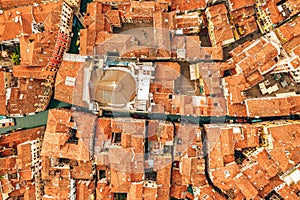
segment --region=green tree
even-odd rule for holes
[[[11,59],[14,65],[19,65],[20,63],[20,55],[18,55],[18,54],[14,52],[14,53],[11,54]]]

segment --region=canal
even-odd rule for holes
[[[30,115],[23,117],[15,117],[15,126],[5,128],[1,128],[0,130],[0,134],[4,134],[16,129],[22,128],[23,129],[28,129],[40,126],[45,126],[47,123],[48,115],[48,111],[49,109],[58,108],[70,108],[71,106],[72,105],[53,99],[52,97],[52,99],[47,110],[46,111],[40,112],[34,115]]]

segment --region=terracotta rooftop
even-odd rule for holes
[[[268,173],[270,177],[274,177],[280,170],[278,163],[274,161],[274,159],[270,157],[270,154],[265,150],[267,149],[260,149],[254,154],[250,155],[250,160],[258,162],[261,167]]]
[[[39,104],[41,99],[37,98],[44,93],[44,88],[45,86],[41,84],[44,81],[35,79],[27,80],[29,79],[20,78],[17,87],[12,87],[7,106],[8,113],[13,114],[22,114],[35,112],[37,109],[37,104]],[[49,94],[51,95],[51,91]]]
[[[247,109],[245,105],[243,104],[236,104],[230,105],[232,104],[227,104],[227,114],[231,116],[237,116],[246,117],[247,115]],[[227,99],[227,103],[229,100],[229,96]]]
[[[213,18],[219,15],[226,14],[228,13],[226,12],[228,12],[225,4],[223,2],[222,4],[218,4],[208,7],[209,13],[211,18]]]
[[[275,178],[271,178],[269,183],[261,190],[259,190],[259,195],[263,198],[265,198],[274,188],[283,183],[283,181],[278,177],[273,177]]]
[[[255,2],[255,0],[231,0],[229,1],[230,5],[230,6],[233,12],[234,11],[242,8],[254,6]]]
[[[13,8],[17,6],[20,7],[18,6],[32,5],[34,3],[40,3],[43,1],[41,0],[4,0],[0,2],[0,7],[3,9],[8,9]]]
[[[234,178],[234,182],[239,189],[240,189],[244,196],[248,199],[253,199],[258,195],[258,191],[255,188],[249,181],[242,173],[240,173]]]
[[[6,89],[5,82],[5,72],[2,72],[1,70],[0,75],[0,102],[1,100],[0,107],[0,114],[5,115],[7,111],[6,108],[6,92],[5,87]]]
[[[117,10],[108,10],[105,14],[105,16],[108,22],[111,26],[117,27],[121,27],[121,23],[119,11]]]
[[[253,55],[251,50],[255,51],[254,50],[252,46],[250,51],[248,50],[242,52],[248,52],[250,56],[248,56],[242,60],[236,63],[237,69],[237,71],[242,71],[246,77],[247,76],[249,75],[257,69],[258,69],[261,74],[264,74],[270,71],[276,62],[273,59],[279,55],[279,53],[277,49],[274,45],[270,43],[267,43],[263,45],[263,47],[254,54]],[[260,40],[255,46],[260,44]]]
[[[271,149],[270,154],[274,160],[278,162],[281,169],[284,172],[291,168],[292,168],[293,164],[291,163],[300,161],[294,156],[296,155],[294,151],[298,149],[297,143],[299,139],[298,134],[299,123],[288,123],[284,124],[279,122],[280,123],[275,122],[274,126],[267,127],[268,134],[272,136],[272,145],[274,149]],[[295,143],[294,143],[290,141],[295,141]]]
[[[60,199],[68,199],[69,195],[70,185],[70,179],[66,177],[60,177],[59,175],[55,175],[52,180],[51,182],[47,182],[44,187],[45,194],[44,195],[43,200],[45,196],[46,199],[51,199],[55,198]]]
[[[119,52],[120,54],[121,55],[130,51],[130,47],[132,47],[132,42],[133,36],[129,34],[114,34],[110,36],[112,37],[107,38],[104,34],[105,39],[100,43],[96,46],[96,53],[102,55],[106,55],[108,51],[109,52]]]
[[[164,28],[169,30],[173,30],[176,29],[176,19],[175,21],[176,12],[166,12],[156,11],[154,14],[153,20],[153,24],[154,28]]]
[[[16,145],[21,144],[25,142],[37,139],[39,137],[41,137],[44,132],[44,127],[41,127],[32,129],[17,131],[9,134],[5,134],[0,137],[0,145],[9,148],[12,144]]]
[[[172,10],[177,11],[183,12],[188,11],[201,9],[201,10],[205,9],[206,5],[206,1],[204,0],[195,0],[191,1],[183,0],[172,0]]]
[[[105,27],[105,18],[103,12],[103,4],[100,2],[92,2],[88,4],[87,5],[87,13],[84,17],[84,22],[85,26],[89,29],[98,31],[100,30],[104,31]]]
[[[154,2],[150,2],[145,1],[141,2],[136,1],[132,1],[131,4],[127,4],[127,6],[119,6],[119,9],[121,13],[121,15],[130,20],[135,19],[139,20],[140,19],[148,19],[152,20],[153,18],[154,13],[156,10],[160,10],[158,3]],[[124,5],[126,5],[125,3]]]
[[[79,54],[83,56],[88,55],[94,55],[94,49],[95,45],[96,35],[97,34],[95,30],[89,29],[81,29],[80,32],[80,49]]]
[[[28,37],[22,37],[20,38],[21,54],[21,59],[22,57],[21,64],[23,66],[46,66],[48,63],[52,55],[54,48],[57,36],[57,32],[45,32],[47,33],[42,33],[31,35]]]
[[[177,79],[180,75],[180,69],[181,69],[180,65],[176,62],[156,62],[155,76],[155,80],[159,81],[162,80],[173,80]]]
[[[80,160],[90,160],[89,150],[90,146],[89,142],[91,134],[93,134],[96,117],[95,115],[84,113],[72,113],[70,110],[60,109],[49,110],[48,119],[46,133],[45,132],[41,156],[48,156],[60,158],[66,158]],[[78,139],[77,143],[68,142],[70,136],[70,132],[75,131],[75,135]]]
[[[226,198],[222,196],[217,192],[209,185],[208,184],[200,188],[200,193],[195,195],[195,197],[198,197],[200,199],[207,198],[209,200],[218,199],[222,200],[226,199]]]
[[[21,33],[26,34],[32,34],[31,21],[35,21],[38,23],[42,23],[46,22],[45,31],[53,31],[58,30],[58,26],[54,26],[59,24],[59,19],[56,17],[61,13],[55,10],[60,10],[62,3],[61,1],[57,3],[52,2],[45,5],[42,4],[37,7],[29,6],[15,8],[8,10],[4,11],[4,12],[0,17],[0,22],[1,26],[0,33],[0,40],[6,40],[13,39],[20,35]],[[48,18],[52,18],[51,22]],[[22,25],[20,24],[22,20]],[[30,13],[33,12],[33,15]],[[50,30],[47,29],[50,28]]]
[[[227,9],[225,5],[226,4],[218,4],[210,7],[206,10],[206,15],[208,16],[209,28],[210,37],[213,46],[217,46],[221,47],[222,46],[230,43],[234,41],[235,40],[231,26],[229,20],[227,16]]]
[[[287,98],[262,98],[258,99],[246,99],[245,102],[247,109],[247,114],[249,117],[262,116],[285,116],[290,114],[291,112],[291,105]]]
[[[297,18],[291,22],[288,22],[279,27],[275,30],[275,32],[280,40],[284,43],[289,41],[293,38],[298,36],[299,35],[300,27],[300,18]]]
[[[86,199],[90,198],[90,195],[91,197],[93,193],[92,192],[95,187],[94,182],[90,181],[80,180],[76,182],[76,199]]]
[[[29,78],[40,79],[44,79],[47,77],[42,77],[41,75],[44,70],[44,67],[25,67],[20,65],[17,65],[13,66],[13,75],[14,77]]]
[[[218,186],[219,188],[223,190],[227,190],[231,188],[234,188],[235,186],[233,182],[235,176],[239,173],[239,169],[238,165],[234,162],[232,163],[230,163],[223,167],[217,168],[210,171],[211,175],[212,176],[210,176],[214,184]]]
[[[192,145],[196,138],[197,141],[197,134],[199,135],[201,131],[198,125],[186,125],[176,124],[175,127],[176,134],[177,138],[180,138],[181,143],[176,145],[176,152],[184,153],[187,149],[187,147],[192,146]],[[200,139],[201,141],[201,138],[198,138],[198,140]]]
[[[288,4],[289,2],[291,9],[292,7],[293,13],[297,13],[300,9],[300,5],[299,1],[295,0],[288,0]]]
[[[227,91],[225,92],[225,96],[228,96],[229,102],[228,104],[236,104],[240,103],[246,99],[246,97],[243,93],[245,90],[249,88],[249,84],[247,83],[245,78],[243,74],[236,74],[238,75],[229,76],[224,78],[224,86],[226,87]]]
[[[235,143],[235,148],[239,149],[240,148],[254,147],[258,147],[259,145],[259,137],[258,128],[254,126],[246,124],[242,126],[233,127],[233,136]]]
[[[277,191],[277,192],[282,198],[287,199],[298,199],[299,197],[287,184],[283,184],[282,187],[280,187]]]
[[[273,0],[269,0],[271,1],[266,2],[266,5],[262,6],[263,11],[264,10],[268,9],[270,13],[269,18],[270,16],[271,21],[273,24],[277,24],[283,21],[284,19],[284,17],[280,12],[276,4],[277,2]]]
[[[199,38],[198,36],[186,36],[186,48],[185,46],[186,52],[186,56],[187,60],[193,61],[196,60],[203,60],[207,61],[212,60],[223,60],[223,53],[222,48],[218,47],[201,47],[200,43]]]
[[[258,30],[258,28],[254,14],[254,10],[252,7],[248,7],[250,8],[241,9],[238,11],[236,11],[232,12],[232,16],[235,18],[233,20],[235,24],[236,24],[238,28],[237,27],[238,32],[241,36],[245,36],[254,32]],[[248,18],[244,19],[244,13],[247,13]]]
[[[242,172],[252,184],[256,189],[256,190],[260,190],[270,183],[269,179],[271,178],[258,163],[250,163],[240,170],[242,171]]]
[[[79,62],[63,61],[57,73],[55,84],[55,89],[54,98],[68,103],[73,104],[84,107],[88,105],[83,100],[83,95],[84,73],[83,73],[85,66],[83,62]]]
[[[209,125],[205,125],[205,129],[207,133],[207,139],[206,137],[209,147],[210,151],[209,152],[209,161],[210,169],[215,169],[219,167],[224,167],[226,162],[225,158],[226,156],[230,156],[234,154],[234,140],[233,129],[229,127],[221,126]]]

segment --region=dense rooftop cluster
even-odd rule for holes
[[[89,199],[107,200],[178,199],[255,199],[300,199],[300,121],[287,117],[300,115],[300,2],[296,0],[175,0],[149,1],[117,0],[95,0],[88,3],[84,0],[6,1],[0,1],[0,114],[12,117],[18,117],[48,110],[47,125],[30,129],[16,130],[0,136],[0,199],[84,200]],[[222,117],[227,116],[235,118],[237,123],[223,123],[199,124],[186,121],[174,121],[159,119],[148,119],[125,117],[103,117],[102,111],[116,112],[163,114],[170,116]],[[72,109],[47,109],[51,98],[74,105]],[[253,123],[245,123],[244,119],[251,119]]]
[[[137,1],[95,1],[87,4],[86,11],[81,15],[78,11],[80,5],[78,1],[49,2],[44,5],[36,4],[4,10],[1,16],[3,32],[2,37],[3,45],[19,44],[21,61],[19,65],[13,65],[8,56],[3,58],[1,75],[3,92],[1,94],[1,114],[20,115],[45,110],[55,89],[54,98],[66,102],[87,108],[96,112],[103,106],[111,106],[128,110],[173,114],[203,116],[222,116],[226,115],[244,117],[282,116],[299,113],[298,97],[299,71],[298,39],[299,20],[297,16],[299,4],[295,1],[233,1],[215,2],[202,0],[193,2],[177,1],[165,2]],[[106,91],[106,97],[114,95],[116,91],[109,92],[109,87],[103,85],[109,74],[111,67],[117,70],[129,70],[136,82],[132,98],[128,97],[113,103],[111,97],[105,100],[99,94],[99,90]],[[72,21],[76,21],[85,27],[77,31],[78,37],[71,33]],[[78,48],[78,54],[65,54],[66,50],[72,51]],[[97,82],[102,76],[103,80]],[[110,72],[113,76],[116,72]]]
[[[53,109],[49,111],[47,126],[26,130],[21,130],[0,136],[1,156],[1,198],[42,199],[132,199],[190,199],[268,199],[272,198],[299,199],[300,184],[299,147],[300,121],[282,120],[249,124],[210,124],[202,126],[186,123],[173,123],[165,121],[123,118],[99,118],[94,114],[66,109]]]

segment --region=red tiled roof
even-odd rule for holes
[[[183,12],[193,10],[204,9],[206,6],[206,1],[204,0],[194,0],[190,1],[184,0],[172,0],[172,10],[177,11]]]
[[[174,80],[180,76],[180,65],[176,62],[156,62],[155,79],[158,80]]]
[[[7,113],[6,104],[6,98],[5,83],[5,74],[4,72],[0,72],[0,113],[1,115],[5,115]]]
[[[37,128],[29,129],[17,131],[9,134],[3,135],[0,136],[0,145],[1,145],[5,146],[10,144],[13,143],[17,145],[27,141],[33,140],[41,136],[45,130],[44,127],[39,127]]]
[[[255,0],[230,0],[229,2],[232,8],[232,12],[233,11],[243,8],[247,7],[254,6],[255,2]]]
[[[46,28],[50,27],[49,21],[46,20],[52,17],[54,18],[61,13],[55,12],[55,10],[60,8],[63,2],[59,1],[58,3],[50,2],[45,5],[41,4],[37,7],[29,6],[20,7],[7,10],[0,16],[0,23],[2,28],[0,30],[0,40],[7,40],[15,38],[22,33],[27,34],[32,34],[31,23],[32,21],[36,21],[38,23],[42,22],[47,21],[47,25]],[[58,20],[54,20],[50,23],[58,24],[59,22]],[[58,30],[57,25],[56,27],[52,26],[53,30]],[[21,13],[18,16],[17,12]],[[15,4],[19,4],[21,2],[17,1],[19,2]],[[17,22],[14,21],[18,18]],[[20,21],[22,21],[22,26],[20,22]],[[33,11],[33,15],[31,14]]]
[[[42,150],[41,155],[44,156],[48,156],[62,158],[60,157],[79,160],[90,160],[90,138],[93,133],[95,122],[96,124],[96,116],[92,114],[86,113],[76,112],[72,113],[70,110],[60,109],[49,110],[46,133],[44,137]],[[68,131],[75,125],[77,129],[76,136],[78,139],[78,144],[67,143],[67,141],[70,136]],[[75,123],[70,121],[71,117],[75,118],[74,119]]]
[[[234,179],[234,181],[238,188],[240,189],[244,196],[248,199],[254,199],[258,194],[258,192],[245,176],[242,174],[238,174]]]
[[[285,116],[290,114],[291,112],[291,105],[288,100],[287,98],[262,98],[258,99],[249,99],[245,100],[245,102],[247,109],[247,114],[249,117],[262,116]]]
[[[82,101],[83,97],[83,85],[84,67],[83,62],[79,62],[63,61],[57,73],[55,84],[55,89],[54,98],[61,101],[85,107],[86,103]],[[74,85],[70,84],[68,84],[67,79],[74,79]]]
[[[13,76],[16,77],[29,78],[40,79],[44,79],[47,77],[42,77],[42,72],[46,69],[42,66],[43,67],[25,67],[20,65],[16,65],[14,66],[13,67]]]

